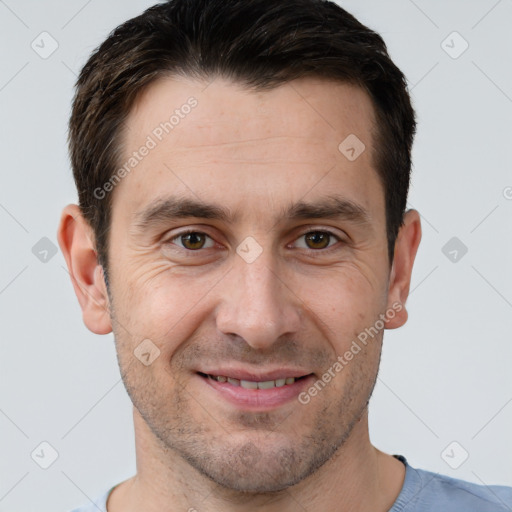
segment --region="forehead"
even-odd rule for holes
[[[176,110],[184,109],[191,97],[198,101],[190,115],[185,115],[186,122],[182,119],[183,113],[173,121],[172,137],[166,137],[165,144],[179,150],[179,142],[190,135],[203,146],[209,144],[213,146],[227,142],[250,141],[248,135],[253,134],[294,138],[297,142],[306,138],[313,143],[332,143],[337,147],[340,138],[354,132],[371,147],[371,129],[375,122],[374,109],[367,93],[355,85],[316,78],[306,78],[288,82],[269,90],[250,90],[237,83],[218,77],[209,82],[201,82],[177,76],[158,79],[146,88],[135,103],[128,117],[127,124],[129,130],[126,142],[131,146],[136,139],[150,133],[163,122],[168,121]],[[193,134],[185,128],[193,128]]]
[[[370,207],[375,194],[383,194],[373,163],[372,131],[375,124],[375,114],[370,98],[363,90],[353,85],[319,79],[307,78],[293,81],[265,91],[248,90],[222,77],[208,83],[177,77],[166,77],[153,82],[139,97],[126,120],[123,149],[123,165],[151,139],[151,147],[116,188],[114,198],[120,195],[133,213],[158,196],[178,190],[187,195],[195,195],[204,200],[224,191],[223,201],[231,201],[236,208],[258,204],[263,209],[281,199],[287,202],[322,189],[331,192],[335,189],[348,195],[358,196],[364,207]],[[356,151],[365,150],[355,159],[350,159],[340,150],[355,144]],[[383,208],[383,196],[373,206]]]

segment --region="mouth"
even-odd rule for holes
[[[235,371],[231,373],[238,373],[237,377],[230,375],[222,375],[200,372],[196,372],[197,377],[202,383],[203,389],[207,395],[207,400],[212,399],[214,404],[220,400],[223,408],[228,404],[239,410],[257,412],[273,410],[298,401],[299,394],[316,381],[313,373],[302,375],[291,376],[290,371],[286,371],[287,375],[276,373],[261,376],[250,375],[244,372],[244,376]]]
[[[291,385],[296,382],[306,378],[312,374],[294,377],[283,377],[271,380],[266,380],[262,381],[238,379],[236,378],[220,375],[215,375],[198,372],[201,377],[216,381],[222,383],[227,383],[233,386],[248,389],[261,389],[259,390],[277,388]]]

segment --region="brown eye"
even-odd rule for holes
[[[305,232],[295,240],[294,244],[295,248],[303,249],[311,255],[315,253],[319,256],[332,250],[342,249],[338,246],[340,241],[343,245],[344,239],[335,233],[328,230],[319,230]]]
[[[213,240],[209,236],[204,233],[192,231],[184,233],[182,233],[176,236],[169,241],[178,245],[178,246],[191,251],[194,251],[213,246]],[[210,246],[206,247],[206,245],[207,239],[211,240]]]
[[[307,247],[311,249],[324,249],[329,246],[329,244],[333,235],[328,232],[316,231],[314,232],[306,233],[304,236],[306,243]]]
[[[181,240],[185,248],[193,250],[201,249],[205,242],[205,238],[203,234],[199,233],[189,233],[181,236]]]

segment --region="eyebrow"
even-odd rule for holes
[[[168,222],[176,219],[193,218],[216,220],[232,224],[240,218],[240,211],[232,212],[229,208],[219,205],[211,204],[195,199],[176,196],[170,196],[163,198],[159,198],[140,211],[135,214],[133,225],[136,230],[143,232],[155,225]],[[345,220],[364,225],[371,225],[371,218],[368,211],[361,205],[341,196],[330,195],[308,203],[301,200],[282,209],[274,220],[277,223],[286,220],[327,219],[338,220]]]

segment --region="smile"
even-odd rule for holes
[[[299,380],[307,376],[297,377],[293,377],[279,378],[274,380],[258,381],[243,380],[220,375],[212,375],[199,372],[199,375],[223,383],[228,383],[236,387],[241,387],[245,389],[268,389],[281,387],[294,384],[298,380]]]
[[[252,411],[267,411],[275,409],[289,403],[294,403],[301,392],[314,382],[315,378],[314,374],[300,375],[286,377],[276,371],[273,375],[268,374],[256,380],[255,375],[237,375],[245,379],[224,375],[219,375],[202,372],[196,372],[197,378],[205,385],[204,390],[211,395],[211,399],[227,402],[239,410]],[[222,373],[229,373],[225,369]],[[288,375],[292,372],[287,370]],[[238,373],[248,373],[239,371]]]

